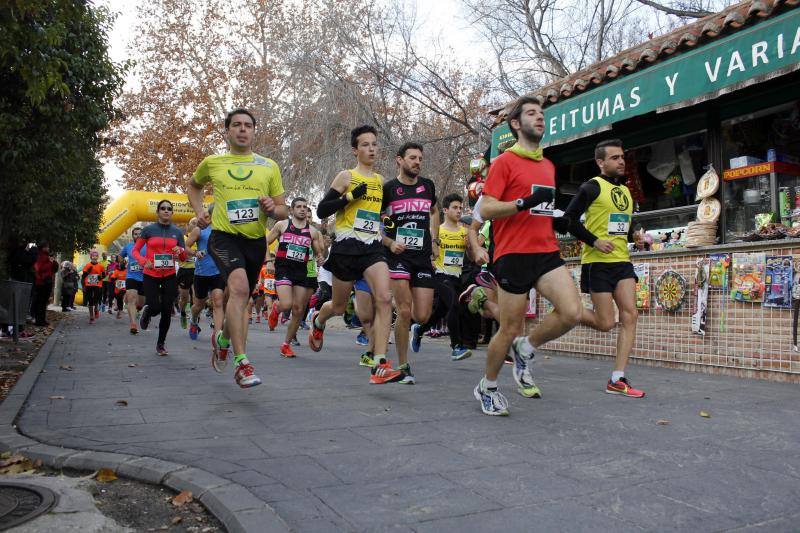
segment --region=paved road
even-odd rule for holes
[[[207,331],[194,343],[176,323],[168,338],[169,358],[154,355],[155,330],[131,337],[124,322],[105,317],[90,328],[83,313],[72,319],[33,391],[19,423],[22,433],[50,444],[150,456],[196,466],[244,485],[270,505],[296,531],[468,532],[472,531],[695,530],[797,531],[800,527],[800,430],[798,419],[799,386],[642,367],[629,368],[633,383],[649,392],[643,401],[602,394],[609,363],[558,356],[537,359],[535,374],[545,398],[529,400],[514,394],[509,367],[501,375],[501,389],[509,393],[511,417],[484,417],[471,390],[482,374],[483,352],[461,363],[450,363],[445,344],[428,342],[414,361],[417,386],[369,386],[367,370],[358,366],[353,331],[329,331],[323,352],[314,354],[303,345],[296,360],[282,360],[276,353],[283,332],[268,333],[262,324],[250,337],[251,357],[265,384],[250,390],[239,390],[230,372],[220,376],[210,369]]]

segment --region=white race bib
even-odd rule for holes
[[[460,251],[448,250],[444,252],[443,264],[446,266],[459,267],[463,267],[464,252]]]
[[[94,285],[98,284],[99,280],[99,275],[95,274],[90,274],[89,276],[88,274],[86,281],[88,285]]]
[[[154,264],[154,268],[159,269],[174,268],[174,258],[172,254],[155,254],[153,264]]]
[[[142,269],[141,265],[137,263],[131,263],[129,266],[129,271],[132,272],[140,272]]]
[[[399,227],[396,236],[398,242],[404,245],[407,249],[414,250],[422,250],[424,241],[424,230],[410,227]]]
[[[531,194],[535,193],[536,190],[542,188],[551,189],[553,192],[553,200],[549,202],[543,202],[537,205],[530,209],[530,214],[533,215],[553,217],[554,204],[555,200],[555,187],[536,185],[531,185]]]
[[[265,278],[264,282],[264,286],[267,291],[273,292],[275,289],[275,279],[273,278]]]
[[[609,213],[607,231],[608,235],[628,235],[630,224],[630,215],[623,213]]]
[[[254,198],[231,200],[226,202],[227,216],[231,224],[242,224],[259,221],[259,210],[258,199]]]
[[[293,244],[288,244],[286,251],[286,259],[302,262],[306,261],[307,255],[307,247],[305,246]]]
[[[115,281],[115,285],[116,289],[121,290],[125,289],[126,283],[126,281],[121,279],[119,279]]]
[[[354,221],[354,231],[371,235],[377,235],[380,228],[380,217],[379,213],[362,209],[358,209]]]

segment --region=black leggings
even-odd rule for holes
[[[449,332],[451,347],[462,346],[461,324],[459,317],[459,299],[460,278],[439,273],[435,273],[435,278],[437,299],[432,314],[426,323],[422,325],[421,333],[425,333],[440,321],[442,318],[447,317],[447,325]]]
[[[166,338],[170,326],[172,309],[177,296],[177,288],[176,277],[173,275],[161,278],[152,277],[146,274],[143,277],[143,286],[148,315],[152,317],[160,315],[158,337],[157,344],[163,344]]]

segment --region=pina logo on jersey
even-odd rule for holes
[[[622,211],[626,211],[629,206],[629,200],[623,189],[619,187],[613,187],[610,194],[612,201],[616,208]]]
[[[236,175],[229,170],[227,172],[230,177],[238,181],[245,181],[251,177],[253,173],[253,170],[249,170],[245,176],[245,170],[241,166],[237,166],[235,173]]]

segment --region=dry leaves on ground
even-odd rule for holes
[[[63,370],[72,371],[73,369],[74,368],[70,365],[68,364],[64,364],[59,366],[59,368]]]
[[[699,416],[703,417],[704,418],[711,418],[711,415],[706,411],[702,410],[701,412],[700,410]]]
[[[670,424],[670,420],[664,419],[659,419],[657,422],[658,425],[668,425]]]
[[[33,473],[36,469],[42,465],[42,461],[38,459],[34,461],[32,461],[26,456],[19,454],[9,454],[5,457],[8,454],[3,454],[4,458],[0,462],[0,474],[5,475],[9,475],[25,473]]]
[[[49,396],[49,399],[54,400],[62,400],[66,398],[62,395],[52,395],[54,396]]]
[[[95,478],[98,482],[105,483],[112,482],[118,478],[113,470],[109,468],[103,468],[96,473]]]
[[[185,504],[190,502],[193,500],[193,496],[192,492],[184,490],[182,491],[171,500],[171,503],[176,507],[180,507]]]
[[[116,405],[121,406],[128,406],[128,402],[125,400],[117,400],[115,403]]]

